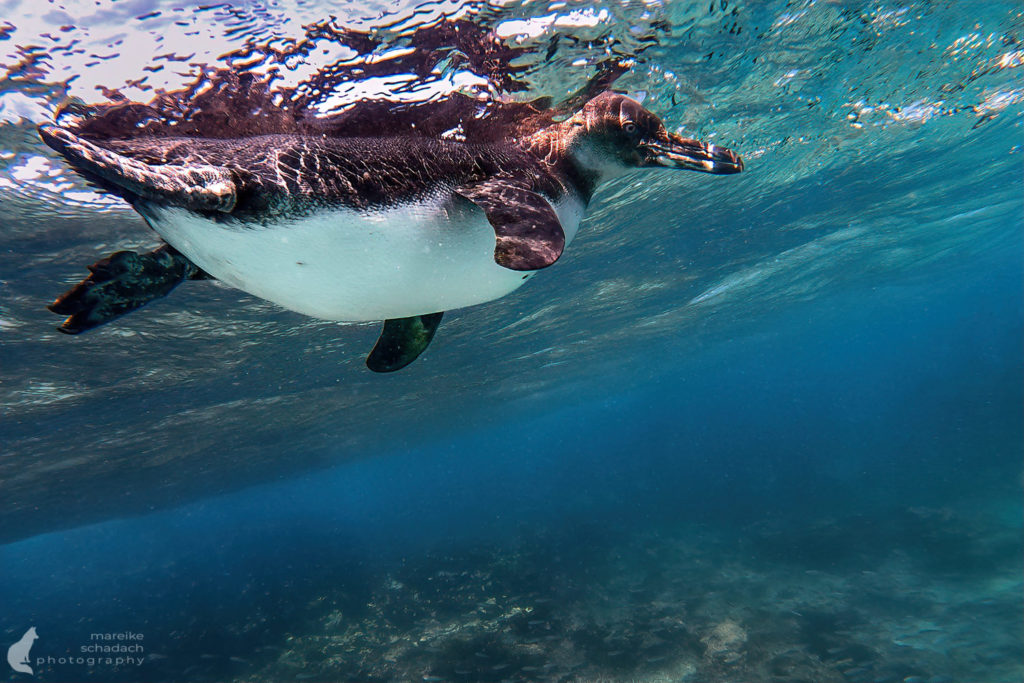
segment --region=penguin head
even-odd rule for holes
[[[657,167],[679,168],[717,174],[737,173],[743,170],[743,160],[735,153],[725,148],[682,137],[668,131],[659,118],[636,101],[622,94],[605,92],[588,101],[581,110],[560,125],[568,140],[565,149],[578,165],[603,177],[614,176],[634,168]]]

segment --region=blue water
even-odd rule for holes
[[[328,592],[343,604],[362,600],[387,571],[439,555],[474,558],[472,550],[578,553],[613,554],[637,534],[711,534],[741,544],[751,525],[771,523],[782,528],[770,545],[754,548],[748,560],[837,573],[861,571],[895,552],[908,552],[941,582],[1020,569],[1020,461],[1012,456],[1022,442],[1022,271],[1017,249],[1000,249],[969,268],[942,262],[929,274],[796,307],[695,356],[675,359],[643,389],[589,396],[541,418],[510,414],[507,419],[523,437],[512,442],[494,430],[468,430],[443,441],[146,515],[38,536],[0,548],[5,574],[0,600],[9,623],[33,623],[49,642],[72,642],[84,631],[137,631],[146,634],[146,649],[170,658],[151,666],[164,678],[198,653],[214,655],[201,674],[234,676],[248,664],[226,658],[247,657],[290,631],[306,605]],[[947,517],[924,525],[932,539],[908,538],[908,508],[942,509]],[[836,526],[830,538],[809,543],[803,536],[824,518]],[[225,627],[258,616],[263,620],[253,634]],[[1008,672],[1019,649],[1005,652]],[[121,672],[115,680],[137,680],[135,673]],[[599,592],[603,585],[596,581],[580,590]]]
[[[194,286],[86,339],[60,337],[43,305],[97,253],[149,240],[132,215],[87,193],[33,139],[29,118],[45,114],[61,67],[57,50],[36,91],[14,78],[1,87],[4,181],[0,186],[0,501],[0,634],[9,645],[35,626],[34,678],[5,669],[6,680],[77,681],[520,681],[547,680],[948,682],[1024,680],[1024,504],[1024,211],[1020,69],[1021,13],[1009,3],[892,7],[807,2],[663,7],[676,28],[624,79],[654,110],[748,155],[748,173],[716,183],[668,175],[630,176],[597,196],[571,257],[508,301],[450,314],[425,358],[393,377],[370,377],[360,366],[376,330],[313,322],[221,288]],[[244,29],[256,38],[315,19],[323,8],[257,10],[242,4],[210,21],[213,33]],[[143,634],[143,664],[46,662],[73,653],[95,633]],[[533,92],[571,90],[572,51],[531,73]],[[605,21],[626,48],[635,16],[627,4]],[[35,10],[14,2],[11,24],[26,29]],[[745,34],[721,29],[736,8]],[[724,44],[741,55],[698,59]],[[132,17],[163,5],[137,2]],[[541,17],[543,6],[506,10]],[[691,103],[672,108],[672,92]]]

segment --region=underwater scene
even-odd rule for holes
[[[1017,0],[673,0],[432,2],[361,0],[0,0],[0,652],[0,680],[58,682],[285,682],[1007,683],[1024,681],[1024,9]]]

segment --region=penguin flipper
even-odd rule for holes
[[[372,371],[381,373],[399,370],[413,362],[429,345],[440,323],[443,311],[429,314],[386,320],[379,338],[366,360],[367,367]]]
[[[461,186],[454,190],[457,194],[471,201],[482,209],[496,233],[495,260],[500,266],[517,271],[531,271],[547,267],[556,262],[564,250],[565,236],[557,215],[544,197],[533,191],[523,182],[507,178],[493,178]]]
[[[116,252],[89,267],[90,275],[47,307],[53,312],[67,317],[58,330],[67,334],[78,334],[113,320],[167,294],[186,279],[205,279],[209,277],[184,256],[167,244],[142,254],[130,251]]]

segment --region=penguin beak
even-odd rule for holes
[[[684,138],[669,132],[667,138],[649,142],[645,145],[653,155],[649,165],[686,169],[716,174],[731,174],[741,172],[745,167],[739,155],[729,149],[711,144],[705,144],[696,140]]]

